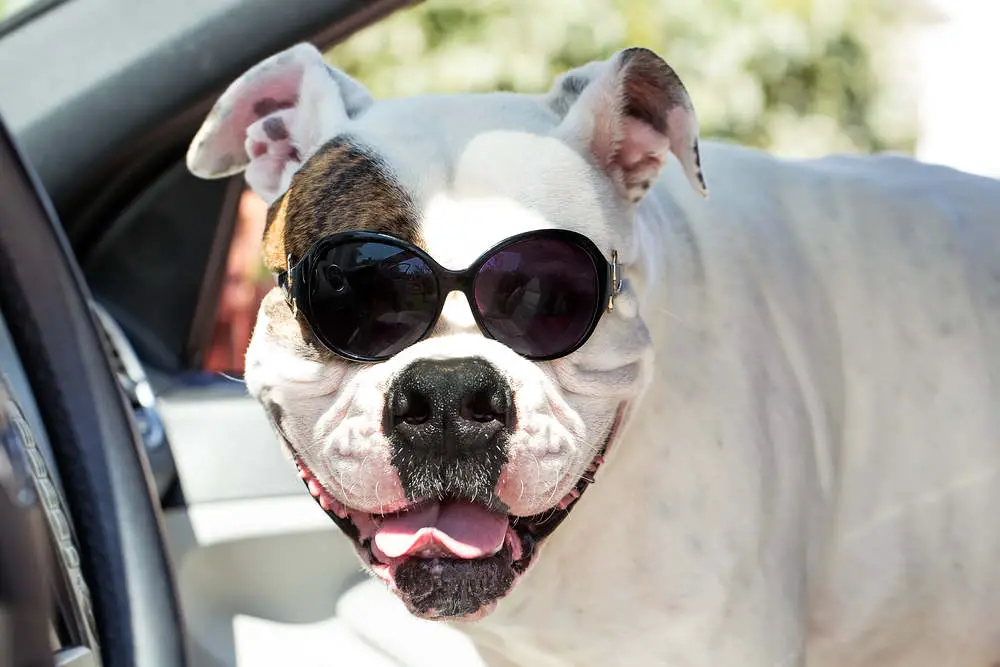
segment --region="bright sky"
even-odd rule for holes
[[[918,43],[916,58],[923,90],[920,101],[921,128],[917,156],[921,160],[944,164],[966,171],[1000,178],[1000,49],[1000,0],[936,0],[935,7],[949,18],[948,22],[929,31]]]

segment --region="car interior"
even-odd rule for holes
[[[32,552],[0,559],[0,581],[38,587],[38,632],[19,635],[26,647],[36,635],[45,639],[41,657],[12,664],[126,667],[217,667],[297,663],[340,664],[348,638],[339,639],[337,618],[346,593],[364,579],[349,545],[308,495],[277,443],[261,407],[248,397],[239,376],[205,369],[244,185],[242,177],[203,181],[187,173],[183,158],[191,138],[220,92],[249,66],[301,40],[325,49],[406,4],[403,0],[69,0],[36,2],[0,25],[0,487],[8,493],[0,509],[32,518],[18,531],[39,535]],[[355,664],[396,665],[383,653]],[[3,528],[5,548],[14,549],[16,530]],[[446,641],[435,629],[420,641]],[[14,599],[0,587],[0,600]]]

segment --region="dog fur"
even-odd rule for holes
[[[627,50],[563,75],[545,96],[509,94],[431,96],[375,102],[359,83],[324,64],[316,49],[301,44],[253,68],[224,94],[192,144],[187,163],[196,175],[215,178],[245,171],[248,183],[271,204],[264,256],[275,272],[325,234],[351,228],[377,229],[416,242],[446,268],[463,268],[490,246],[520,231],[554,226],[582,232],[624,263],[623,294],[582,349],[554,362],[532,363],[478,332],[462,295],[452,295],[433,335],[381,364],[351,364],[323,350],[276,290],[265,299],[247,356],[247,387],[268,409],[290,454],[306,461],[335,500],[368,513],[404,507],[406,499],[378,426],[388,384],[416,359],[480,357],[500,369],[514,392],[520,424],[511,441],[501,497],[518,516],[544,511],[574,487],[625,404],[627,413],[597,478],[513,589],[477,622],[461,624],[491,667],[661,666],[666,667],[987,667],[1000,663],[1000,525],[993,516],[1000,494],[1000,183],[896,156],[842,157],[792,162],[734,146],[698,141],[697,117],[678,77],[650,51]]]

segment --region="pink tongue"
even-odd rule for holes
[[[442,505],[436,503],[418,510],[406,512],[384,520],[374,536],[374,543],[382,553],[391,558],[415,554],[427,548],[440,547],[458,558],[473,559],[493,555],[502,545],[506,535],[508,523],[506,516],[496,514],[476,504],[464,502],[455,502]]]

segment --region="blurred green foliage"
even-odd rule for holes
[[[38,2],[41,0],[0,0],[0,19],[6,18],[33,4]]]
[[[907,61],[907,38],[930,17],[918,0],[431,0],[400,12],[355,35],[329,52],[328,60],[364,82],[378,98],[432,92],[482,91],[500,89],[534,92],[546,90],[557,73],[595,59],[603,59],[625,46],[646,46],[660,53],[682,77],[693,99],[704,135],[765,148],[789,156],[809,156],[834,151],[912,150],[916,131],[915,91]]]

